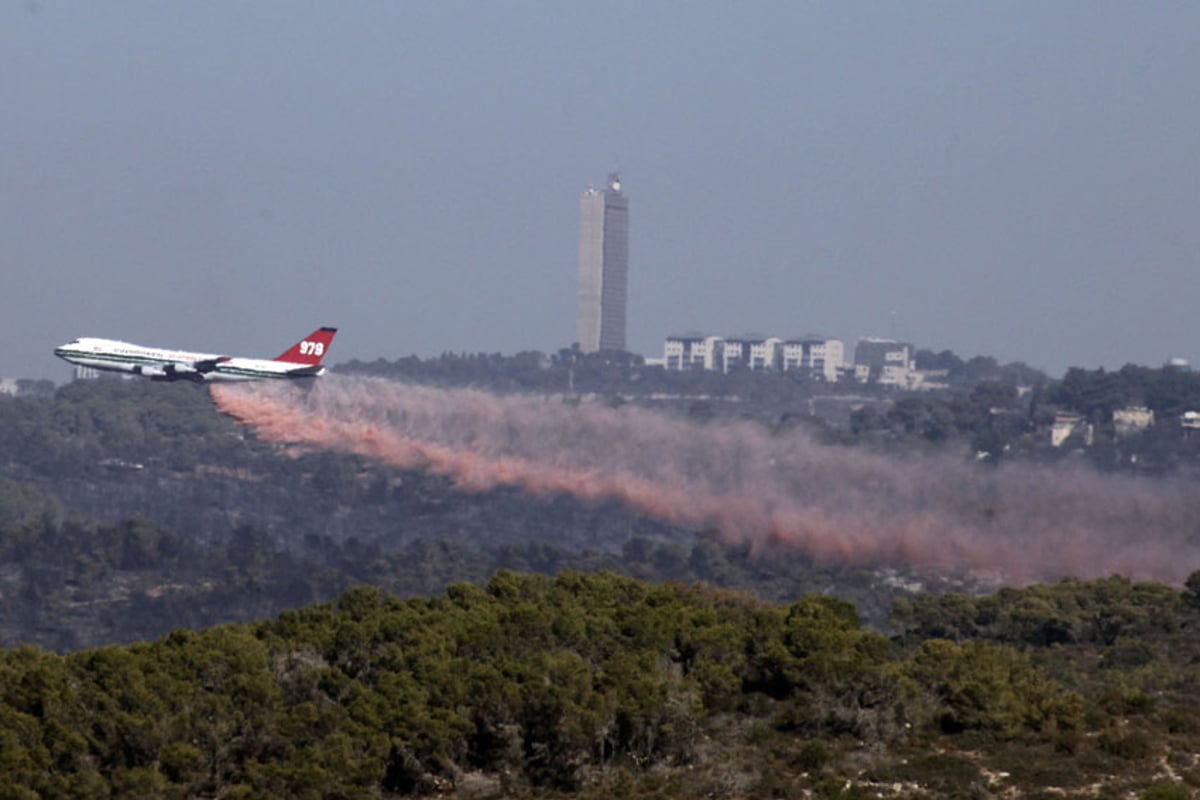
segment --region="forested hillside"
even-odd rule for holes
[[[306,603],[327,600],[354,583],[373,583],[403,596],[437,591],[455,581],[480,581],[500,567],[546,571],[606,568],[653,580],[705,580],[783,602],[811,590],[852,600],[869,623],[881,627],[892,598],[916,588],[962,588],[937,573],[880,572],[811,561],[788,549],[765,553],[719,544],[712,532],[655,521],[616,502],[580,501],[564,494],[531,496],[513,487],[462,492],[445,476],[384,466],[352,455],[265,444],[251,430],[216,412],[204,386],[103,380],[72,383],[49,397],[0,398],[0,644],[28,642],[59,650],[151,637],[175,627],[257,619]],[[830,394],[836,387],[755,374],[679,373],[671,376],[627,359],[583,357],[570,351],[550,360],[539,354],[414,359],[345,366],[345,370],[403,374],[445,384],[553,391],[563,383],[614,407],[633,401],[704,424],[715,416],[750,418],[781,437],[800,425],[828,444],[904,453],[935,448],[970,458],[973,446],[984,446],[1008,459],[1048,459],[1032,425],[1051,401],[1092,414],[1098,423],[1120,403],[1143,400],[1165,410],[1185,408],[1199,396],[1194,375],[1169,370],[1075,371],[1021,399],[1008,380],[1031,378],[1029,371],[979,358],[957,364],[946,352],[935,357],[961,381],[962,393],[943,396],[877,394],[857,398],[859,410],[823,419],[809,413],[849,408]],[[1148,447],[1138,469],[1172,460],[1181,468],[1194,460],[1200,438],[1185,439],[1164,428],[1119,441],[1098,428],[1094,457],[1130,459],[1130,448]],[[581,402],[577,394],[563,393],[559,402]]]
[[[214,409],[206,389],[189,385],[100,379],[67,385],[51,398],[0,399],[0,644],[33,643],[59,651],[152,637],[176,627],[258,619],[311,602],[331,599],[353,583],[373,583],[401,595],[434,593],[457,581],[482,581],[499,567],[544,571],[609,568],[646,579],[706,580],[784,601],[807,591],[832,591],[855,602],[878,625],[903,581],[882,581],[871,572],[810,563],[795,553],[781,552],[765,560],[745,547],[724,547],[704,532],[676,527],[640,516],[615,502],[585,503],[565,495],[533,497],[510,487],[470,493],[455,489],[449,479],[421,471],[392,469],[347,454],[302,451],[265,444]]]
[[[215,410],[204,387],[106,380],[72,384],[47,397],[0,399],[0,769],[0,797],[374,797],[427,795],[470,797],[1189,797],[1200,785],[1200,572],[1183,588],[1111,578],[988,592],[934,571],[854,567],[834,559],[817,564],[795,549],[730,545],[710,531],[654,521],[618,503],[503,487],[465,492],[443,474],[383,466],[356,456],[267,443]],[[1043,411],[997,380],[942,399],[875,396],[841,425],[809,416],[823,395],[742,376],[740,395],[563,395],[561,403],[646,403],[704,424],[719,415],[749,418],[777,437],[802,424],[832,447],[959,452],[965,436],[1033,435],[1023,426]],[[1040,389],[1044,402],[1083,402],[1107,376],[1080,374]],[[1154,402],[1189,405],[1191,380],[1146,374],[1166,387]],[[588,380],[641,381],[635,364],[602,364]],[[1171,439],[1180,469],[1192,458],[1193,441]],[[990,470],[964,451],[961,470]],[[950,425],[948,436],[928,436],[932,419]]]
[[[275,621],[172,633],[153,642],[55,656],[24,646],[0,655],[0,753],[6,797],[624,797],[1103,797],[1186,798],[1199,785],[1200,602],[1195,592],[1115,579],[1034,587],[977,599],[955,596],[911,603],[896,611],[905,634],[895,641],[862,626],[851,604],[812,595],[781,606],[710,587],[645,583],[604,572],[548,577],[499,572],[484,585],[457,584],[440,596],[399,600],[367,586],[347,591],[336,602],[282,613]]]

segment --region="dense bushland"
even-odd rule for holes
[[[153,642],[54,655],[26,646],[0,657],[0,763],[7,778],[5,796],[306,797],[434,795],[542,797],[567,792],[593,796],[698,796],[718,790],[723,796],[843,796],[854,787],[897,796],[960,796],[1004,790],[1114,793],[1165,781],[1199,783],[1200,720],[1194,704],[1197,605],[1194,592],[1113,580],[1039,587],[982,599],[909,604],[897,610],[907,631],[895,641],[862,626],[852,605],[829,597],[807,596],[782,607],[705,585],[649,584],[607,572],[549,577],[501,571],[482,586],[458,583],[441,596],[402,600],[365,586],[346,591],[336,602],[285,612],[274,621],[171,633]],[[1022,609],[1043,606],[1047,597],[1060,599],[1061,623],[1079,631],[1078,642],[1047,643]],[[921,629],[974,619],[945,638],[922,638]],[[1093,623],[1097,614],[1118,622],[1106,632]],[[1156,637],[1165,628],[1173,635],[1169,650]],[[1077,669],[1097,654],[1098,668]]]

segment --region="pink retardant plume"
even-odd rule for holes
[[[867,567],[894,566],[944,574],[988,576],[1018,583],[1070,575],[1086,578],[1114,573],[1178,583],[1200,565],[1200,495],[1182,484],[1101,475],[1079,468],[1014,465],[980,469],[953,455],[889,457],[858,449],[818,445],[802,432],[772,433],[755,423],[742,421],[700,423],[630,406],[617,409],[527,395],[497,395],[471,389],[442,389],[377,379],[327,376],[306,393],[276,382],[212,386],[217,408],[255,429],[263,440],[352,453],[404,469],[425,469],[448,477],[463,491],[484,491],[500,486],[516,486],[534,495],[569,494],[587,502],[616,499],[639,513],[679,526],[716,529],[725,540],[758,549],[796,548],[817,562]]]

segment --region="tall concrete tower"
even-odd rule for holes
[[[629,202],[621,190],[619,175],[611,173],[604,189],[589,188],[581,197],[580,208],[579,284],[578,295],[577,340],[582,352],[594,352],[598,350],[624,350],[626,346],[626,321],[628,258]]]

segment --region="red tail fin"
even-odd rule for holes
[[[337,331],[335,327],[322,327],[311,334],[277,357],[275,361],[306,365],[318,365],[326,353]]]

